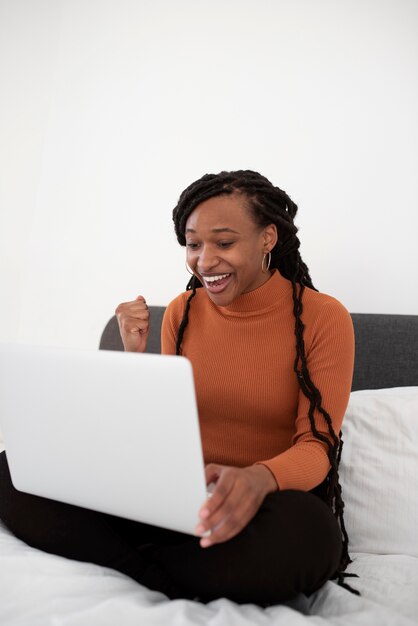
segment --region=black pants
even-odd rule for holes
[[[279,603],[290,599],[300,592],[308,594],[316,590],[330,578],[338,567],[341,551],[341,536],[338,524],[330,510],[316,494],[292,490],[281,491],[268,495],[256,516],[239,535],[228,541],[205,549],[200,547],[198,539],[191,536],[120,518],[17,491],[12,485],[5,452],[0,454],[0,518],[16,536],[35,548],[72,559],[91,562],[118,570],[151,589],[163,592],[170,598],[197,598],[204,603],[223,596],[239,603],[251,602],[262,605]]]

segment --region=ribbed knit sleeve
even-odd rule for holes
[[[322,406],[330,417],[335,435],[339,436],[351,389],[354,360],[354,335],[351,317],[345,308],[336,300],[329,299],[315,319],[306,329],[307,359],[309,373],[322,398]],[[330,468],[326,444],[321,442],[313,435],[308,414],[309,410],[309,399],[299,390],[298,408],[295,423],[295,431],[290,448],[272,459],[262,461],[274,475],[280,489],[293,489],[310,490],[322,482],[325,478]],[[315,410],[314,414],[316,427],[320,433],[331,440],[327,423],[324,416]]]

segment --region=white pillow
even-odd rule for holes
[[[343,438],[344,444],[340,470],[340,477],[345,505],[345,522],[350,542],[349,551],[382,554],[404,554],[418,556],[418,386],[400,388],[358,391],[352,392],[343,425]]]

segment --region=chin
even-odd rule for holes
[[[213,294],[206,290],[207,295],[211,299],[214,304],[220,307],[224,307],[230,305],[233,301],[236,298],[232,295],[222,294]]]

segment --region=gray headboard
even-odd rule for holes
[[[352,390],[418,385],[418,315],[363,314],[353,313],[352,318],[354,326],[356,341],[356,352]],[[160,330],[165,307],[150,306],[151,320],[151,329],[147,352],[160,353]],[[123,350],[116,317],[112,317],[107,324],[102,334],[100,342],[100,349],[117,350]]]

